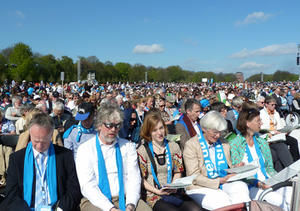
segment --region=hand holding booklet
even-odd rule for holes
[[[165,184],[163,185],[163,189],[175,189],[184,188],[191,185],[193,181],[196,177],[198,175],[191,175],[193,176],[189,176],[176,179],[176,180],[169,184]]]

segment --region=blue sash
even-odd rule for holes
[[[168,143],[169,142],[165,139],[164,138],[164,142],[166,150],[167,168],[167,184],[170,184],[172,181],[172,159],[170,149]],[[154,180],[158,186],[159,190],[161,187],[161,186],[158,180],[158,179],[151,162],[151,169],[152,175]],[[154,154],[152,142],[149,142],[149,148],[154,159]]]
[[[235,109],[232,109],[233,112],[236,120],[238,120],[239,114]]]
[[[84,133],[85,134],[92,134],[95,130],[93,126],[92,127],[88,129],[83,127],[81,121],[80,121],[78,125],[73,125],[66,131],[65,132],[63,135],[63,139],[64,139],[68,138],[73,129],[76,128],[78,129],[78,133],[76,138],[76,142],[79,142],[82,134]]]
[[[30,207],[31,203],[33,185],[34,171],[34,158],[32,146],[32,142],[30,142],[27,146],[25,154],[24,164],[23,183],[23,187],[24,191],[23,195],[24,199],[29,207]],[[56,167],[56,163],[54,146],[53,145],[51,141],[48,151],[48,158],[46,170],[46,179],[49,190],[50,200],[50,205],[52,206],[56,203],[57,199],[57,186]]]
[[[265,167],[263,156],[260,149],[255,136],[253,136],[253,138],[255,149],[259,159],[260,168],[262,172],[266,179],[268,179],[267,173]],[[250,151],[248,144],[246,144],[245,152],[246,152],[248,159],[248,161],[249,163],[253,161],[253,158]],[[258,177],[257,172],[255,175],[256,180]]]
[[[112,199],[111,192],[109,184],[105,162],[103,156],[102,149],[101,151],[100,141],[97,133],[96,138],[96,145],[98,161],[98,168],[99,178],[98,185],[102,193],[111,201]],[[126,209],[125,202],[124,184],[123,177],[123,166],[122,155],[120,149],[120,147],[118,143],[115,144],[116,154],[116,159],[118,171],[119,191],[119,208],[123,211]]]
[[[216,170],[213,163],[211,160],[209,153],[208,145],[203,135],[202,130],[200,130],[200,135],[198,135],[198,139],[200,143],[203,154],[204,161],[207,172],[208,178],[214,179],[215,178],[219,177],[223,177],[227,175],[227,171],[226,173],[225,169],[228,169],[228,166],[226,158],[221,141],[219,139],[215,144],[215,156]]]

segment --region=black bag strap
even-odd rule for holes
[[[153,157],[148,144],[149,143],[145,142],[144,145],[145,148],[149,158],[154,170],[154,172],[156,175],[157,177],[157,169],[156,164]],[[155,184],[158,188],[158,185],[153,178],[153,184]]]

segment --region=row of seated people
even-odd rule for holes
[[[80,123],[66,131],[64,138],[65,145],[69,140],[73,152],[61,147],[52,144],[53,138],[53,121],[46,113],[39,113],[33,116],[29,124],[29,136],[25,148],[13,153],[9,162],[6,191],[6,197],[0,206],[1,210],[37,210],[44,207],[59,210],[77,210],[79,203],[81,210],[152,210],[197,210],[206,209],[210,210],[236,203],[249,201],[257,198],[260,192],[267,187],[262,181],[276,173],[273,167],[270,150],[264,139],[255,136],[260,128],[259,111],[255,108],[248,108],[241,111],[238,125],[241,132],[237,137],[228,144],[220,141],[221,132],[227,128],[227,122],[219,112],[213,111],[206,114],[197,126],[201,135],[193,137],[184,144],[183,156],[178,144],[165,140],[167,132],[166,126],[159,112],[149,112],[146,116],[141,129],[142,144],[136,151],[136,145],[123,139],[117,137],[122,121],[122,113],[117,105],[108,103],[102,105],[97,115],[95,124],[98,131],[97,135],[91,128],[94,114],[88,106],[82,108],[76,116]],[[260,169],[253,180],[231,182],[227,182],[232,175],[226,174],[225,169],[250,163],[254,160],[258,160],[260,164]],[[266,199],[269,202],[288,210],[291,196],[291,188],[282,188],[282,190],[270,193]],[[187,176],[196,175],[192,185],[187,188],[185,192],[163,188],[163,184],[170,183],[181,176],[185,169]],[[87,134],[93,137],[82,140]]]

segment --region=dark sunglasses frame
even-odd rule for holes
[[[103,123],[104,126],[108,129],[113,129],[111,128],[120,129],[121,125],[121,123],[113,124],[115,123]]]

